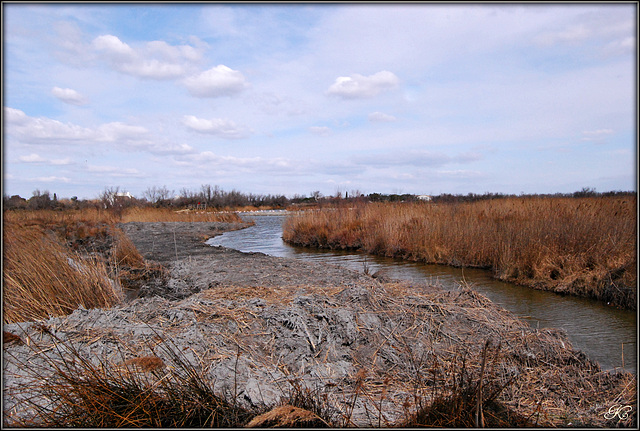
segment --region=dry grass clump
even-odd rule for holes
[[[87,308],[109,307],[119,303],[123,297],[122,287],[135,289],[147,280],[164,276],[166,271],[161,267],[148,264],[131,241],[116,225],[116,219],[111,212],[87,208],[82,210],[55,211],[49,210],[25,211],[6,211],[3,229],[4,255],[4,322],[11,322],[33,320],[68,314],[80,306]]]
[[[625,198],[613,197],[585,198],[514,198],[455,204],[369,204],[304,212],[288,219],[283,226],[285,241],[297,245],[339,249],[358,249],[370,253],[430,263],[491,269],[498,279],[537,288],[589,297],[632,309],[636,307],[636,197],[630,196]]]
[[[150,280],[165,280],[168,276],[168,272],[165,268],[158,264],[151,263],[145,260],[129,237],[119,229],[113,228],[113,240],[111,249],[108,251],[107,256],[112,277],[118,280],[121,286],[126,289],[138,289],[146,282]]]
[[[4,425],[24,427],[134,428],[145,427],[163,428],[204,427],[226,428],[244,426],[254,414],[228,401],[215,393],[212,384],[203,378],[197,366],[190,363],[176,347],[165,341],[160,347],[167,359],[153,355],[126,359],[122,351],[119,364],[112,359],[97,358],[98,364],[86,357],[70,342],[64,342],[50,332],[55,344],[55,349],[44,349],[31,342],[32,349],[45,357],[45,367],[33,367],[25,363],[24,369],[34,381],[39,382],[35,388],[29,386],[24,404],[32,411],[32,417],[14,418],[14,423]]]
[[[80,306],[85,308],[106,307],[116,304],[122,299],[122,293],[120,287],[109,279],[106,266],[97,259],[83,257],[79,254],[70,250],[38,226],[22,226],[9,222],[4,222],[3,239],[4,248],[3,263],[4,322],[29,321],[68,314]]]
[[[220,222],[241,223],[242,219],[234,212],[228,211],[202,210],[189,210],[191,209],[176,210],[165,208],[137,207],[133,207],[127,209],[123,212],[121,222],[125,223],[130,222]]]
[[[21,211],[3,211],[4,222],[14,226],[34,227],[55,233],[58,239],[74,250],[86,250],[89,245],[92,252],[101,251],[108,246],[108,238],[119,219],[110,211],[99,210],[92,207],[79,210],[71,209],[63,211],[45,210]]]
[[[497,399],[502,391],[514,383],[515,375],[503,380],[496,377],[496,365],[499,359],[501,346],[492,346],[490,340],[487,340],[479,358],[467,358],[467,355],[456,356],[446,365],[451,369],[445,370],[437,364],[430,370],[435,382],[439,378],[443,380],[440,384],[433,385],[429,401],[425,401],[422,397],[418,397],[418,406],[416,412],[404,423],[402,427],[444,427],[448,428],[521,427],[535,425],[529,419],[516,412],[512,407]],[[467,361],[471,361],[479,359],[480,370],[474,370]]]

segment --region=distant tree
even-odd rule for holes
[[[151,204],[162,206],[167,205],[170,199],[174,194],[174,190],[169,190],[166,186],[158,187],[155,186],[147,188],[143,193],[143,197],[148,200]]]
[[[23,198],[18,195],[13,195],[10,197],[4,194],[3,199],[3,205],[4,209],[23,209],[27,208],[27,200]]]
[[[592,197],[597,196],[597,191],[593,188],[584,187],[581,191],[573,193],[573,197]]]
[[[136,205],[137,201],[131,194],[124,190],[121,191],[119,186],[114,187],[106,187],[102,193],[101,192],[98,198],[101,208],[110,210],[119,215],[121,215],[123,210],[129,207]]]
[[[27,207],[34,210],[41,209],[48,209],[53,207],[51,198],[50,197],[49,191],[45,191],[41,192],[38,188],[33,192],[33,196],[27,201]]]

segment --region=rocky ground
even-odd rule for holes
[[[76,310],[70,316],[4,326],[4,398],[5,426],[34,412],[21,400],[33,396],[33,387],[56,371],[52,364],[71,352],[96,364],[120,364],[141,358],[161,358],[163,366],[171,366],[179,356],[206,377],[221,394],[245,407],[261,410],[285,403],[301,393],[310,394],[338,425],[363,427],[402,425],[421,407],[438,398],[449,399],[463,382],[476,389],[481,381],[486,389],[479,398],[489,411],[517,418],[516,422],[533,426],[635,426],[636,402],[636,377],[625,373],[607,374],[580,352],[573,350],[566,336],[558,330],[537,331],[467,287],[445,292],[431,286],[381,281],[347,269],[253,253],[245,253],[204,244],[205,239],[240,225],[219,223],[130,223],[120,226],[145,258],[165,266],[168,277],[141,287],[136,298],[111,309]],[[606,414],[612,406],[633,406],[626,416]]]

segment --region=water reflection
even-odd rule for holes
[[[260,252],[275,256],[323,262],[342,266],[362,272],[366,267],[371,274],[380,271],[389,278],[427,282],[449,288],[456,286],[463,279],[479,292],[501,306],[527,321],[534,327],[542,328],[551,327],[564,329],[575,347],[582,350],[590,357],[599,362],[604,369],[622,368],[624,347],[624,368],[636,373],[637,343],[636,313],[613,308],[596,301],[566,296],[520,287],[493,279],[488,271],[473,269],[463,269],[437,265],[428,265],[352,252],[319,250],[289,246],[282,241],[282,226],[285,216],[244,216],[245,219],[253,220],[255,225],[246,229],[226,233],[207,241],[211,245],[220,245],[246,252]]]

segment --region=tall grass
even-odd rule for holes
[[[284,225],[283,237],[286,242],[298,245],[337,249],[356,249],[375,254],[421,262],[491,269],[498,279],[537,288],[599,299],[632,309],[636,308],[636,196],[584,198],[514,198],[455,204],[406,203],[402,204],[363,204],[351,208],[341,207],[317,211],[310,211],[288,218]]]
[[[129,238],[117,227],[117,223],[133,221],[156,222],[243,222],[237,214],[211,211],[176,211],[169,209],[142,207],[133,207],[117,212],[90,207],[82,209],[18,211],[3,211],[3,262],[4,322],[11,322],[35,320],[68,314],[80,306],[86,308],[109,307],[122,300],[122,287],[134,288],[149,278],[163,276],[162,268],[150,265],[145,261]]]
[[[185,209],[181,210],[174,210],[166,208],[132,207],[123,212],[121,221],[124,223],[129,222],[222,222],[239,223],[243,221],[235,212],[229,211],[225,211],[205,210],[197,211]]]
[[[88,224],[111,224],[133,222],[242,222],[241,218],[233,211],[225,211],[207,210],[197,211],[184,209],[178,210],[167,208],[141,207],[130,207],[120,211],[115,211],[90,207],[81,209],[53,210],[37,210],[29,211],[25,210],[11,211],[5,211],[3,215],[5,221],[11,221],[26,225],[59,225],[83,223]]]
[[[54,237],[37,226],[21,226],[5,221],[3,232],[4,253],[3,258],[3,296],[4,322],[28,321],[69,314],[79,306],[90,308],[112,306],[120,301],[122,293],[118,284],[109,279],[107,269],[104,263],[96,259],[88,259],[64,246]]]
[[[116,224],[119,220],[117,214],[111,211],[97,209],[92,207],[81,209],[71,209],[62,211],[54,210],[11,210],[3,212],[3,220],[6,222],[11,222],[26,226],[36,225],[39,226],[62,226],[71,229],[80,223],[89,226],[105,225]]]

